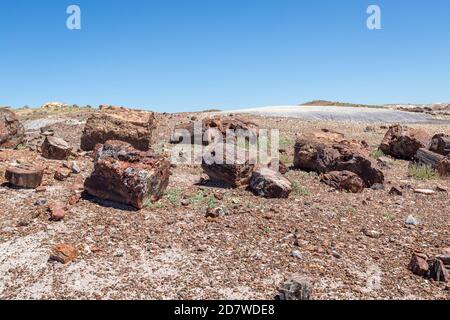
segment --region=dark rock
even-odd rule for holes
[[[389,192],[390,195],[394,195],[401,196],[403,195],[403,193],[401,189],[396,187],[392,187],[390,191]]]
[[[292,184],[287,178],[283,177],[281,173],[277,172],[265,167],[260,167],[255,169],[252,175],[250,182],[250,188],[255,195],[268,198],[288,198],[290,193],[292,192]]]
[[[138,209],[142,209],[146,204],[159,199],[163,194],[169,183],[170,167],[169,161],[163,157],[150,150],[146,152],[137,150],[128,143],[120,141],[107,141],[104,145],[100,146],[96,153],[94,165],[94,170],[90,177],[86,179],[84,187],[87,192],[92,195],[99,198],[113,201],[133,206]]]
[[[216,180],[224,182],[233,187],[238,187],[248,185],[252,175],[255,161],[251,161],[248,151],[231,144],[223,144],[219,143],[211,146],[207,149],[203,158],[202,167],[204,171],[212,180]]]
[[[48,159],[59,160],[67,160],[72,152],[72,147],[64,140],[56,137],[47,136],[44,141],[41,148],[42,156]]]
[[[446,156],[450,155],[450,136],[443,134],[437,134],[432,138],[429,149],[430,151]]]
[[[360,193],[365,189],[365,184],[363,180],[356,174],[352,172],[348,171],[332,171],[322,176],[321,181],[322,182],[338,190],[345,190],[354,193]]]
[[[431,136],[424,130],[420,129],[416,129],[406,128],[399,125],[395,125],[390,127],[383,140],[380,146],[380,150],[386,154],[391,156],[395,158],[402,159],[411,160],[420,148],[427,148],[431,140]]]
[[[449,275],[447,270],[442,260],[436,259],[431,259],[428,261],[429,269],[428,277],[436,281],[444,282],[447,283]]]
[[[278,300],[311,300],[312,288],[312,283],[307,277],[296,274],[290,277],[287,281],[281,284],[278,289],[279,293],[276,298]]]

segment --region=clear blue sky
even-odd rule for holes
[[[299,103],[314,99],[323,99],[367,103],[413,102],[420,103],[450,101],[450,0],[371,0],[97,0],[0,0],[0,105],[21,106],[37,106],[51,100],[84,105],[113,104],[147,108],[159,111],[184,111],[192,109],[219,108],[223,109]],[[70,32],[66,27],[66,7],[71,4],[80,5],[82,12],[82,30]],[[379,4],[382,10],[382,30],[371,31],[366,28],[366,10],[369,4]]]

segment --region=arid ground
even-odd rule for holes
[[[42,141],[41,128],[53,129],[56,136],[63,138],[78,148],[84,124],[91,111],[81,109],[68,112],[23,111],[18,114],[27,130],[27,142],[17,150],[0,150],[1,184],[6,182],[3,176],[7,166],[16,162],[31,162],[45,167],[44,191],[13,189],[4,183],[0,188],[0,299],[273,299],[280,283],[294,272],[308,276],[314,283],[312,299],[450,299],[449,284],[427,280],[411,273],[407,267],[412,255],[416,250],[434,256],[450,246],[450,180],[436,179],[420,180],[409,176],[407,161],[393,159],[382,169],[386,177],[385,189],[381,190],[366,189],[363,193],[355,194],[337,191],[322,183],[317,174],[291,170],[285,175],[296,185],[289,199],[266,199],[257,197],[245,189],[227,189],[215,184],[202,183],[204,176],[200,166],[173,166],[169,187],[164,198],[140,211],[83,195],[78,203],[69,206],[64,220],[59,222],[48,221],[47,204],[55,200],[65,201],[81,192],[83,182],[91,173],[93,167],[91,155],[80,152],[74,159],[82,171],[63,181],[57,181],[52,177],[63,162],[43,158],[37,149]],[[375,151],[387,130],[385,123],[358,123],[304,120],[245,114],[245,117],[257,123],[262,128],[280,129],[282,138],[279,146],[285,150],[280,159],[292,164],[296,134],[324,128],[339,131],[350,139],[365,140]],[[169,139],[174,126],[193,117],[208,117],[210,113],[157,114],[158,126],[154,139],[155,151],[170,153]],[[52,246],[65,243],[78,247],[80,254],[76,260],[67,265],[48,261]],[[450,125],[444,124],[409,124],[432,132],[450,133]],[[221,206],[227,214],[215,219],[205,217],[207,206]],[[407,186],[401,196],[389,195],[392,186]],[[415,194],[413,188],[440,190],[431,195]],[[405,219],[411,215],[420,222],[417,226],[406,226]],[[370,230],[380,236],[368,237],[363,229]]]

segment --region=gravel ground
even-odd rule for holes
[[[179,166],[173,169],[168,195],[157,203],[139,212],[112,203],[84,197],[76,204],[69,207],[65,220],[61,222],[50,222],[44,206],[35,205],[36,200],[42,199],[47,201],[68,199],[91,172],[93,163],[88,155],[75,159],[83,171],[64,182],[54,181],[53,173],[62,163],[44,159],[37,152],[26,150],[0,151],[0,171],[2,175],[8,164],[17,161],[37,163],[46,166],[45,192],[11,189],[5,185],[0,186],[0,200],[3,206],[0,216],[0,299],[273,299],[279,283],[292,273],[308,275],[314,282],[313,299],[450,299],[448,284],[428,281],[409,272],[407,266],[414,250],[436,255],[450,245],[450,201],[448,191],[427,196],[405,191],[402,197],[388,195],[391,186],[410,185],[416,188],[442,188],[450,190],[450,180],[415,180],[408,176],[408,162],[392,160],[391,168],[384,169],[386,177],[386,190],[365,190],[361,195],[337,192],[322,184],[318,176],[300,171],[291,171],[286,175],[298,185],[290,199],[271,200],[258,198],[244,189],[231,190],[199,184],[203,172],[197,166]],[[325,127],[342,132],[349,138],[365,139],[374,150],[386,132],[385,123],[360,123],[311,121],[246,115],[262,127],[280,129],[282,138],[281,146],[287,150],[282,160],[292,161],[295,134]],[[57,123],[46,124],[75,146],[79,145],[83,121],[87,115],[62,115]],[[171,147],[167,142],[171,131],[176,124],[188,120],[193,114],[158,115],[160,125],[156,134],[155,149],[168,151]],[[52,246],[64,242],[77,247],[81,253],[76,260],[65,266],[48,260]],[[206,207],[212,204],[224,207],[229,214],[219,219],[205,218]],[[450,132],[449,125],[413,124],[433,132]],[[420,221],[419,227],[405,227],[405,220],[410,214]],[[362,232],[363,228],[379,232],[380,238],[369,238]],[[35,141],[37,133],[29,132],[29,144]],[[201,118],[209,114],[194,115]]]

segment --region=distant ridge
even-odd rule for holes
[[[303,104],[300,105],[305,106],[335,106],[352,107],[356,107],[375,108],[383,108],[383,106],[381,105],[373,105],[357,104],[341,102],[337,102],[324,100],[312,100],[314,101],[307,102]]]

